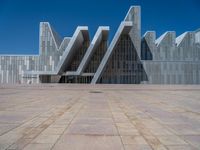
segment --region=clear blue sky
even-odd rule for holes
[[[110,35],[112,38],[120,23],[124,18],[128,10],[131,5],[141,5],[142,11],[142,35],[148,30],[155,30],[157,33],[157,37],[164,33],[166,31],[176,31],[178,35],[186,31],[191,31],[200,28],[200,0],[0,0],[0,54],[38,54],[39,40],[39,22],[45,21],[50,23],[54,28],[62,37],[67,36],[71,36],[78,25],[85,25],[89,26],[91,39],[100,25],[108,25],[111,29]]]

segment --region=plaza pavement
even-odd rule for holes
[[[31,85],[27,86],[23,85],[0,85],[0,150],[8,149],[9,150],[71,150],[196,150],[200,149],[200,86],[184,85],[176,86],[170,85],[166,86],[152,85],[91,85],[46,84],[42,85]]]

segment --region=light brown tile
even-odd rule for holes
[[[88,150],[123,150],[123,146],[119,137],[117,136],[94,136],[76,135],[64,135],[58,142],[53,149],[54,150],[59,150],[63,149],[64,146],[65,148],[65,150],[77,150],[81,149]]]

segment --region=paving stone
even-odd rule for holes
[[[69,135],[65,134],[58,142],[53,149],[54,150],[59,150],[63,149],[64,146],[65,150],[80,150],[78,149],[89,150],[123,150],[123,146],[119,137],[117,136],[95,136],[77,135]]]
[[[124,148],[125,146],[125,150],[152,150],[152,148],[148,145],[125,145]]]
[[[128,145],[148,145],[148,144],[142,136],[121,136],[123,144]]]
[[[184,140],[191,144],[193,146],[199,149],[200,149],[200,135],[196,136],[198,135],[192,135],[188,136],[183,136]]]
[[[54,135],[48,134],[50,135],[40,135],[35,139],[31,142],[34,143],[43,143],[41,144],[46,143],[55,143],[58,139],[60,136],[61,135]]]
[[[53,146],[53,144],[39,144],[33,143],[35,144],[30,144],[26,146],[23,150],[51,150],[51,149]]]
[[[198,149],[189,145],[174,145],[172,146],[168,146],[166,147],[170,150],[198,150]]]
[[[118,128],[119,134],[122,135],[139,135],[139,133],[137,129],[121,128]]]
[[[58,128],[52,127],[50,127],[48,128],[41,133],[43,135],[60,135],[64,132],[65,128],[57,127]]]
[[[170,136],[172,135],[168,136],[159,136],[158,138],[161,142],[162,143],[165,145],[187,145],[187,143],[182,139],[181,138],[174,135]]]
[[[1,125],[0,123],[0,135],[1,135],[7,132],[12,129],[17,127],[19,125],[17,124],[6,124],[2,123]]]
[[[153,128],[149,129],[151,133],[155,134],[153,135],[159,135],[157,136],[162,135],[174,135],[173,131],[171,131],[163,127],[164,128]]]
[[[114,125],[106,124],[102,125],[98,125],[82,124],[73,124],[67,129],[66,133],[69,134],[81,134],[79,135],[83,134],[98,135],[118,135],[118,133],[116,127]]]
[[[152,149],[159,150],[167,150],[165,146],[161,143],[157,137],[153,135],[143,135],[146,141],[151,147]]]
[[[75,85],[65,84],[61,85],[53,84],[43,85],[19,85],[6,86],[0,90],[0,150],[8,149],[43,150],[48,150],[53,149],[60,150],[64,149],[75,150],[79,149],[94,150],[172,150],[196,150],[200,149],[200,103],[199,99],[200,95],[200,86],[168,85],[163,86],[157,85]],[[101,93],[90,93],[94,91],[101,91]]]
[[[17,141],[16,142],[16,143],[12,144],[14,145],[9,146],[8,150],[18,150],[22,149],[31,142],[31,139],[27,139],[24,138],[20,139]]]

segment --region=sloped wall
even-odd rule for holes
[[[47,22],[43,22],[41,23],[40,24],[40,46],[39,55],[35,55],[31,56],[27,55],[0,55],[0,83],[12,84],[17,83],[39,83],[39,76],[37,75],[26,75],[25,72],[28,71],[53,71],[57,65],[63,52],[67,46],[69,42],[70,38],[64,38],[63,42],[60,39],[56,32],[55,32]]]

